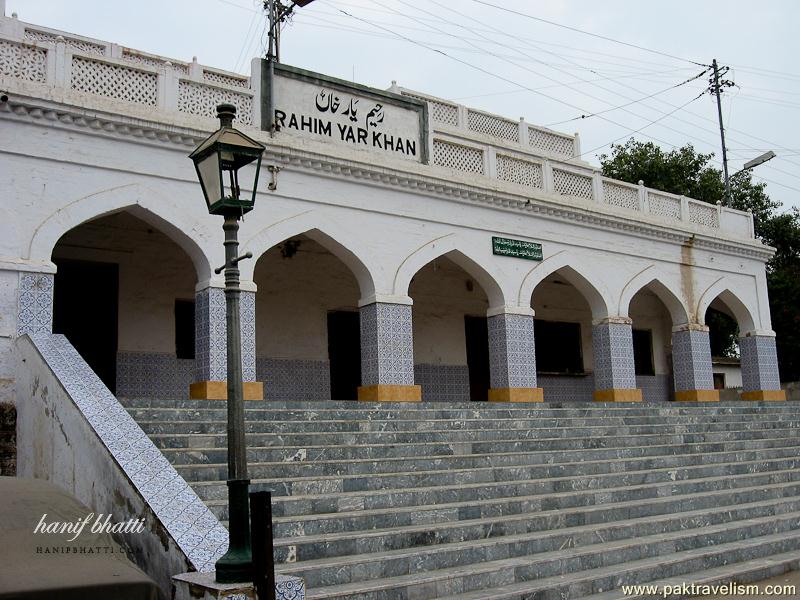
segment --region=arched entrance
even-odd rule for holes
[[[486,293],[475,277],[450,258],[463,259],[463,257],[449,253],[432,260],[415,274],[409,286],[409,295],[413,300],[414,379],[422,388],[422,401],[487,401],[490,384],[488,336],[486,314],[489,304]]]
[[[590,289],[590,284],[569,267],[564,267],[545,277],[535,288],[532,297],[532,304],[535,314],[534,327],[537,352],[537,380],[547,401],[591,401],[595,386],[593,374],[594,364],[592,337],[592,308],[584,294],[586,289]],[[575,284],[577,280],[584,290],[579,290]]]
[[[128,211],[121,211],[91,220],[71,229],[60,238],[53,249],[52,258],[58,269],[55,277],[53,330],[66,336],[109,388],[118,395],[185,398],[191,381],[194,358],[194,289],[197,278],[193,261],[179,245],[159,229]]]
[[[256,296],[256,361],[257,379],[264,382],[264,398],[274,400],[355,400],[361,380],[361,352],[358,304],[360,293],[358,281],[349,268],[320,242],[304,234],[289,238],[267,250],[255,264],[254,279],[258,289]]]
[[[642,390],[643,400],[651,402],[670,401],[674,392],[672,344],[672,326],[685,324],[688,319],[686,311],[678,299],[660,282],[654,279],[639,289],[631,298],[627,310],[632,322],[632,335],[635,372],[637,388]]]

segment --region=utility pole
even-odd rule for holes
[[[721,86],[729,86],[734,84],[729,81],[724,81],[720,82],[720,75],[717,61],[715,58],[712,63],[713,71],[713,82],[712,91],[716,96],[720,132],[721,138],[724,176],[725,192],[724,205],[729,207],[731,200],[730,185],[730,181],[728,169],[727,153],[721,104]],[[728,72],[726,67],[725,73]]]
[[[265,94],[266,98],[266,114],[262,114],[262,129],[268,131],[272,138],[276,130],[274,118],[274,93],[273,88],[275,64],[280,62],[280,24],[291,15],[295,7],[305,7],[314,0],[291,0],[288,6],[282,4],[280,0],[263,0],[263,9],[267,12],[268,24],[268,48],[266,58],[267,69]]]

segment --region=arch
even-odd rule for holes
[[[631,302],[633,298],[637,293],[645,288],[649,288],[662,302],[670,313],[673,326],[683,325],[689,322],[689,314],[683,302],[656,276],[655,265],[650,265],[628,281],[623,289],[618,306],[618,315],[623,316],[628,316]]]
[[[242,252],[252,251],[255,260],[247,261],[240,263],[243,278],[252,280],[258,259],[272,247],[290,238],[300,235],[305,235],[318,243],[342,261],[356,277],[362,299],[375,295],[375,286],[373,272],[367,265],[367,261],[345,246],[338,240],[347,238],[347,233],[337,225],[332,219],[312,210],[308,210],[267,226],[256,233],[243,243]]]
[[[704,325],[706,312],[713,301],[718,298],[728,307],[737,322],[741,334],[752,331],[756,329],[755,321],[750,310],[747,307],[731,290],[725,277],[719,279],[708,288],[702,295],[698,303],[697,312],[698,322]]]
[[[544,260],[526,274],[519,292],[518,301],[520,306],[530,305],[535,288],[545,279],[554,273],[558,272],[581,293],[589,304],[593,319],[601,319],[609,316],[609,295],[604,286],[593,278],[578,271],[573,265],[579,261],[566,250],[562,250]]]
[[[126,211],[152,225],[180,246],[192,260],[197,274],[198,282],[208,280],[211,276],[210,252],[199,244],[197,240],[187,235],[185,231],[196,231],[201,228],[200,222],[175,209],[172,214],[169,209],[170,203],[167,198],[148,188],[139,184],[130,184],[100,192],[74,200],[51,215],[36,227],[28,247],[28,259],[49,263],[56,244],[62,236],[79,225],[98,218],[122,211]],[[179,226],[175,223],[182,220],[186,222]]]
[[[490,272],[481,265],[478,258],[470,251],[466,249],[466,244],[460,241],[455,234],[449,234],[430,241],[405,258],[396,271],[393,287],[393,294],[407,296],[411,281],[418,271],[435,259],[445,256],[463,269],[478,281],[487,296],[490,307],[500,307],[505,306],[505,295],[502,288]]]

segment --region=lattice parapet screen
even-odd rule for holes
[[[554,191],[560,195],[588,200],[593,200],[593,185],[591,177],[582,175],[568,171],[553,168],[553,179]]]
[[[24,44],[20,44],[0,39],[0,75],[25,80],[45,83],[46,79],[46,49],[38,48]]]
[[[540,150],[543,150],[554,155],[570,158],[574,155],[574,139],[571,137],[563,136],[534,127],[528,127],[528,142],[530,147]]]
[[[237,77],[209,70],[203,70],[203,79],[211,83],[234,87],[238,87],[248,89],[249,87],[249,79],[245,77]]]
[[[603,199],[605,203],[616,206],[632,210],[640,210],[639,193],[637,188],[622,185],[603,180]]]
[[[433,122],[449,125],[457,127],[459,123],[458,116],[458,106],[454,104],[444,103],[411,93],[407,92],[402,92],[403,95],[422,100],[428,103],[430,110],[430,117]]]
[[[216,108],[219,103],[233,103],[237,108],[236,122],[248,125],[252,124],[252,104],[253,100],[251,96],[237,93],[232,91],[181,80],[179,84],[178,97],[178,110],[187,113],[210,118],[216,118]]]
[[[700,202],[690,201],[688,205],[689,221],[700,225],[712,228],[719,228],[719,213],[715,206]]]
[[[82,40],[65,37],[64,41],[68,48],[88,54],[92,54],[100,56],[105,55],[105,46]],[[24,39],[37,42],[43,42],[56,43],[58,35],[51,33],[37,30],[25,29]]]
[[[75,90],[88,93],[145,105],[155,106],[157,102],[157,78],[156,74],[114,64],[73,56],[72,63],[71,87]]]
[[[468,126],[469,130],[484,134],[493,137],[516,142],[519,142],[519,124],[516,122],[475,111],[468,110]]]
[[[126,50],[123,50],[122,57],[125,61],[129,62],[153,67],[162,68],[169,66],[166,60],[155,57]],[[182,63],[170,61],[172,69],[181,74],[188,74],[188,65]]]
[[[451,143],[440,140],[433,140],[433,161],[435,165],[469,173],[484,174],[484,168],[483,151],[479,149],[474,148]]]
[[[543,172],[542,165],[537,163],[500,154],[497,154],[496,160],[497,170],[497,179],[514,183],[525,186],[542,189],[543,185]]]
[[[680,220],[681,216],[681,203],[680,199],[653,192],[648,192],[649,213],[654,215],[673,219]]]

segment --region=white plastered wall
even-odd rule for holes
[[[744,319],[756,330],[770,330],[763,260],[698,248],[687,232],[684,243],[645,237],[620,229],[470,202],[452,197],[436,197],[401,187],[313,172],[309,169],[286,167],[279,173],[277,192],[265,191],[269,173],[262,173],[257,205],[241,225],[242,252],[250,250],[257,256],[288,237],[314,231],[338,249],[337,255],[357,279],[360,301],[408,301],[408,284],[420,268],[438,256],[456,251],[461,265],[489,297],[489,310],[529,308],[533,290],[547,275],[569,265],[588,282],[592,319],[628,314],[631,297],[654,278],[673,293],[690,320],[702,322],[705,307],[719,294],[729,290],[746,309]],[[222,278],[211,274],[223,261],[221,219],[208,215],[187,153],[190,149],[86,129],[72,130],[41,121],[37,124],[20,120],[12,123],[13,133],[0,141],[4,164],[0,188],[6,201],[0,208],[0,257],[9,286],[3,290],[0,305],[16,305],[17,289],[11,271],[46,268],[58,238],[84,221],[125,207],[176,241],[190,258],[196,282],[222,285]],[[544,259],[541,263],[491,255],[492,234],[542,243]],[[245,289],[251,289],[255,260],[241,262]],[[16,315],[4,313],[6,341],[14,336]],[[164,338],[147,347],[167,348]]]
[[[255,282],[258,287],[256,298],[256,348],[258,356],[285,359],[328,360],[327,312],[335,310],[357,310],[359,294],[357,282],[344,263],[316,242],[304,236],[290,239],[301,242],[296,253],[289,258],[283,258],[280,247],[273,247],[258,260],[255,271]]]
[[[488,306],[486,295],[478,283],[464,270],[444,256],[433,261],[417,272],[410,287],[410,294],[413,300],[414,360],[416,364],[467,365],[465,329],[465,316],[485,316]]]

